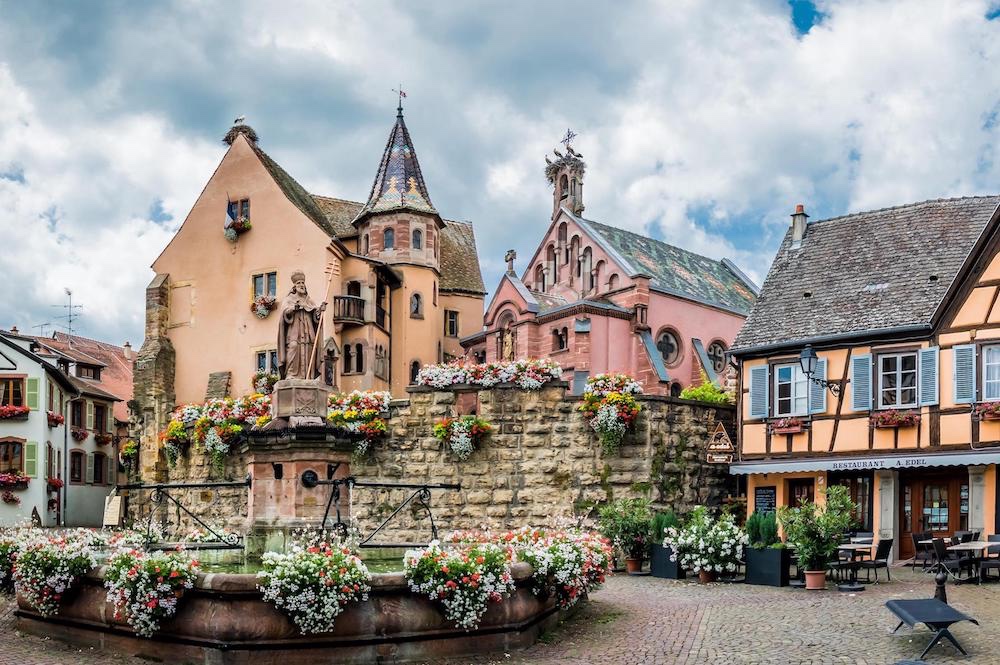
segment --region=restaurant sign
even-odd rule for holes
[[[728,433],[723,424],[719,422],[707,445],[707,462],[713,464],[730,464],[733,460],[734,447]]]
[[[928,466],[929,464],[927,457],[899,457],[901,458],[861,459],[841,460],[833,461],[830,470],[839,471],[844,470],[851,471],[856,470],[879,469],[907,468]]]

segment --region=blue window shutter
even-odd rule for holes
[[[953,365],[954,403],[975,403],[976,395],[976,350],[975,345],[959,345],[952,348],[954,361]]]
[[[827,404],[826,400],[827,392],[827,388],[823,385],[810,380],[809,391],[809,407],[811,413],[825,413],[827,409]],[[813,376],[814,379],[823,380],[827,380],[827,360],[822,358],[817,359],[815,374]]]
[[[768,367],[765,365],[750,368],[750,389],[749,393],[750,403],[750,407],[749,414],[750,418],[767,418],[768,414],[768,396],[769,390]]]
[[[851,375],[852,409],[856,411],[866,411],[871,410],[872,400],[872,373],[871,369],[872,359],[870,355],[859,355],[851,358]]]
[[[939,347],[931,347],[919,351],[919,364],[920,368],[919,387],[920,394],[919,401],[920,406],[936,405],[939,401],[938,395],[939,389],[938,371],[939,365]]]

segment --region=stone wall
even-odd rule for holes
[[[657,505],[684,513],[699,503],[717,505],[731,491],[727,465],[706,464],[706,443],[719,421],[733,431],[734,409],[663,397],[641,397],[643,409],[634,429],[617,455],[604,456],[596,437],[576,408],[580,399],[568,394],[566,383],[552,383],[537,392],[510,388],[435,391],[419,388],[410,390],[410,399],[394,402],[388,423],[390,437],[373,445],[371,453],[362,460],[350,460],[350,474],[358,480],[390,483],[456,483],[461,485],[461,491],[433,490],[431,501],[434,518],[441,532],[486,525],[496,527],[551,526],[561,518],[592,514],[595,505],[611,498],[645,496]],[[496,427],[494,433],[467,460],[459,460],[432,435],[432,425],[443,417],[476,411]],[[183,502],[213,523],[240,530],[248,526],[246,490],[188,490]],[[399,489],[356,488],[342,501],[351,505],[352,514],[361,533],[368,533],[413,492]],[[223,474],[213,471],[205,456],[195,450],[166,473],[168,482],[224,477],[237,480],[247,472],[248,452],[231,458]],[[378,542],[425,542],[431,538],[428,523],[415,502],[399,513],[376,539]],[[277,486],[269,465],[256,464],[258,481],[277,488],[280,483],[298,484],[299,467],[290,465]],[[331,489],[325,485],[306,492],[306,498],[296,500],[314,514],[315,506],[325,506]],[[331,447],[331,459],[349,460],[341,443]],[[130,504],[135,516],[144,511],[142,496]],[[184,523],[191,521],[175,510],[170,516]],[[143,469],[162,469],[162,465],[143,462]],[[326,468],[315,469],[324,478]]]

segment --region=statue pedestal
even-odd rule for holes
[[[323,425],[327,413],[330,388],[320,379],[282,379],[275,383],[272,395],[272,422],[265,428],[269,430],[282,429],[290,427]]]

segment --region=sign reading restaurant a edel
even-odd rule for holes
[[[779,461],[751,461],[732,464],[729,471],[735,474],[777,473],[832,471],[847,471],[896,469],[943,466],[975,465],[1000,463],[1000,449],[990,452],[978,452],[922,455],[923,456],[887,456],[844,458],[815,458]]]

